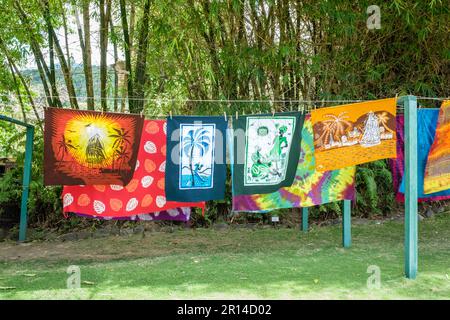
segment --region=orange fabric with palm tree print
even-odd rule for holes
[[[424,186],[424,190],[425,194],[433,193],[449,189],[450,187],[450,101],[443,101],[440,111],[434,141],[429,153],[425,171]]]
[[[311,116],[314,134],[314,143],[316,163],[316,170],[321,171],[333,170],[386,158],[396,158],[396,98],[385,99],[313,110]]]
[[[137,158],[144,118],[138,115],[101,112],[52,108],[47,108],[45,112],[44,153],[44,185],[79,185],[112,184],[125,185],[129,183],[132,177]]]

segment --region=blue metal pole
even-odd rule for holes
[[[405,260],[405,274],[407,278],[415,279],[417,275],[418,263],[418,193],[417,187],[418,181],[417,175],[418,171],[418,166],[417,157],[418,153],[417,134],[417,98],[414,96],[406,96],[401,100],[404,106],[405,120],[405,172]]]
[[[306,208],[302,208],[302,231],[304,232],[308,232],[309,227],[308,222],[308,208],[304,207]]]
[[[27,223],[27,207],[29,191],[29,187],[31,175],[31,166],[33,149],[34,131],[34,127],[27,125],[26,138],[25,159],[23,177],[23,189],[21,203],[21,210],[19,232],[19,242],[25,241],[26,237]]]
[[[351,244],[351,200],[344,200],[343,203],[342,225],[342,239],[343,247],[346,248],[350,248]]]

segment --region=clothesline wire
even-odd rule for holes
[[[438,100],[436,101],[450,100],[450,97],[429,97],[417,96],[415,97],[419,100]]]
[[[325,99],[319,100],[274,100],[268,99],[264,100],[234,99],[178,99],[156,98],[142,98],[128,97],[124,100],[138,101],[146,101],[159,103],[170,102],[207,102],[230,103],[344,103],[348,102],[353,103],[369,101],[373,101],[375,99],[343,99],[329,100]],[[64,96],[65,98],[70,99],[81,99],[104,100],[123,100],[125,99],[121,97],[100,97],[96,96],[92,97],[84,96]],[[450,97],[427,97],[417,96],[416,98],[419,100],[433,100],[440,101],[450,99]],[[53,98],[52,96],[40,95],[34,98]],[[6,97],[10,97],[10,94],[0,94],[0,96]],[[19,96],[27,98],[27,95],[19,95]]]
[[[311,111],[316,109],[316,107],[310,105],[308,106],[304,106],[296,108],[292,107],[293,108],[287,107],[283,107],[279,110],[273,110],[269,109],[265,110],[263,109],[257,110],[261,113],[281,112],[298,111]],[[73,108],[61,108],[67,110],[91,111],[102,113],[104,112],[122,114],[127,112],[104,111],[98,110],[71,109]],[[5,104],[7,103],[0,102],[0,107],[17,107],[17,105],[11,103]],[[147,116],[163,116],[160,114],[154,114],[148,111],[144,111],[140,114]],[[13,115],[14,111],[0,110],[0,112],[7,112]],[[403,110],[404,106],[398,104],[397,109],[399,110]],[[19,110],[14,112],[18,114],[23,114]],[[241,111],[241,113],[245,114],[246,110]],[[45,105],[43,108],[44,109],[48,108]],[[253,113],[255,112],[250,110],[248,111]],[[164,115],[165,118],[168,115]]]
[[[208,102],[231,103],[282,103],[284,102],[306,104],[307,105],[297,108],[297,110],[307,113],[317,108],[312,103],[346,103],[350,102],[357,103],[355,102],[374,101],[372,100],[320,100],[231,100],[209,99],[158,99],[140,98],[142,99],[132,98],[132,100],[136,100],[151,101],[159,103],[166,102]],[[145,111],[140,115],[155,118],[167,118],[168,115],[155,114]],[[436,97],[427,97],[417,96],[416,98],[420,100],[430,100],[439,101],[448,99],[450,98]],[[11,116],[14,115],[24,116],[20,111],[4,113],[6,111],[1,111],[2,114]],[[8,106],[15,107],[15,104],[0,102],[0,106]],[[291,108],[287,107],[281,108],[281,111],[295,111],[294,108]],[[401,112],[405,110],[402,105],[397,105],[397,110]],[[260,114],[272,112],[270,110],[259,110]],[[115,99],[117,98],[112,98],[92,97],[92,99]],[[50,97],[45,95],[34,97],[44,99]],[[0,94],[0,96],[9,97],[12,95],[4,94]],[[85,96],[80,96],[76,98],[89,98]],[[29,97],[24,95],[19,95],[22,97]],[[245,115],[245,111],[241,113]],[[95,111],[99,113],[103,111]],[[122,99],[121,97],[116,99]]]
[[[171,116],[169,115],[160,115],[162,114],[157,115],[146,113],[144,113],[141,115],[149,119],[166,119]],[[2,115],[10,117],[14,117],[16,116],[20,118],[23,116],[21,112],[8,112],[0,111],[0,115]],[[261,111],[257,113],[251,112],[253,113],[247,113],[249,114],[255,115],[266,114],[270,114],[270,112],[262,111]],[[235,115],[233,114],[227,114],[223,115],[226,116],[228,122],[229,117],[235,117]],[[401,114],[404,112],[404,108],[397,108],[398,113]],[[306,114],[310,114],[311,109],[308,110],[304,110],[302,111]],[[239,116],[244,116],[247,114],[246,113],[242,113],[244,114],[239,114]],[[37,120],[33,118],[31,119],[27,119],[30,120],[35,121]],[[290,110],[284,110],[281,112],[287,112]],[[215,115],[219,117],[222,115]],[[110,113],[112,112],[107,112]]]

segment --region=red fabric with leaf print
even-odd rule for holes
[[[126,186],[112,185],[72,186],[64,186],[62,197],[63,201],[63,213],[71,212],[94,216],[113,217],[124,217],[162,211],[182,207],[194,207],[205,208],[205,202],[180,202],[166,201],[165,190],[166,136],[166,120],[146,120],[143,128],[136,167],[132,180]]]

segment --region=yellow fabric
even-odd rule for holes
[[[434,141],[429,153],[425,172],[424,185],[424,190],[425,194],[433,193],[449,189],[450,187],[450,101],[443,101],[440,111]]]
[[[329,171],[386,158],[396,158],[396,98],[391,98],[319,109],[312,111],[311,117],[314,133],[314,142],[316,162],[316,171]]]

